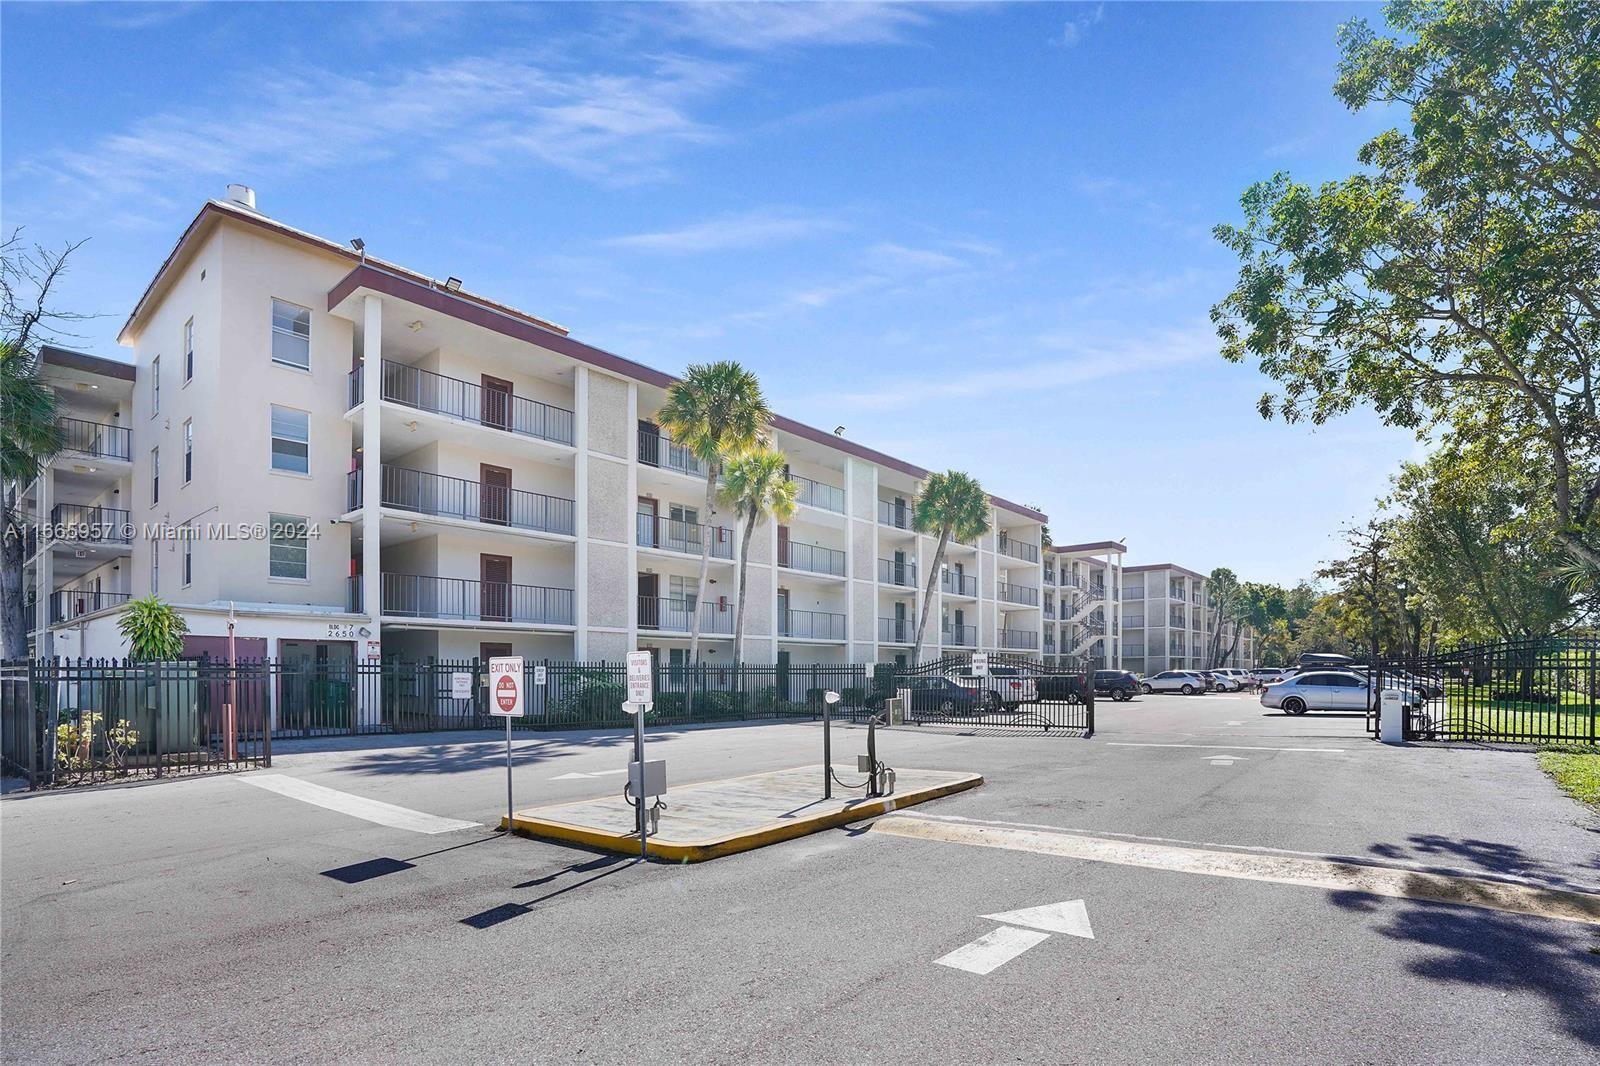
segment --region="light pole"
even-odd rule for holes
[[[840,701],[841,697],[837,691],[827,690],[823,696],[824,707],[823,712],[824,740],[824,799],[831,799],[832,774],[831,767],[831,707]]]

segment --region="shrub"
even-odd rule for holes
[[[184,618],[172,605],[165,603],[153,594],[142,598],[131,600],[126,604],[118,620],[118,630],[130,643],[129,656],[136,660],[169,660],[178,658],[182,654],[184,637],[188,631]]]

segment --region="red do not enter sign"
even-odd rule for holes
[[[519,717],[524,714],[523,681],[523,666],[521,657],[497,657],[490,660],[490,684],[492,701],[489,709],[492,716]]]
[[[518,703],[519,687],[516,681],[509,675],[501,677],[497,682],[495,697],[499,709],[506,714],[514,714]]]

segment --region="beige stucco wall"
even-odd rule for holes
[[[587,576],[589,615],[587,621],[593,625],[625,628],[630,624],[636,590],[635,576],[627,571],[628,555],[626,547],[593,543],[588,547]]]
[[[588,479],[585,505],[587,509],[589,538],[626,543],[632,539],[634,506],[628,495],[628,473],[626,465],[591,456],[588,466]]]
[[[629,438],[634,427],[630,426],[627,417],[627,382],[602,373],[590,371],[588,378],[588,443],[591,450],[623,458],[629,455]]]

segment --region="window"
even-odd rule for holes
[[[698,594],[698,577],[686,577],[672,574],[669,578],[669,590],[671,600],[681,602],[687,610],[692,611],[696,605]]]
[[[309,474],[309,415],[305,412],[271,405],[271,469],[303,474]]]
[[[272,360],[277,363],[302,369],[309,369],[310,310],[274,298],[272,305]]]
[[[184,363],[183,378],[186,383],[193,379],[194,369],[194,321],[191,317],[183,326],[183,355]]]
[[[270,549],[269,554],[269,577],[306,580],[308,576],[308,537],[307,520],[301,517],[272,513],[269,517]]]
[[[159,540],[153,543],[151,554],[151,572],[150,591],[151,595],[159,595],[159,556],[160,544]]]
[[[181,583],[183,587],[188,587],[192,583],[193,569],[193,538],[191,529],[184,529],[183,534],[183,547],[181,565]]]
[[[160,499],[159,447],[151,449],[151,501],[152,505],[158,504]]]
[[[152,358],[151,367],[151,388],[152,416],[160,413],[160,356]]]
[[[193,468],[193,446],[194,442],[192,420],[186,420],[183,429],[184,450],[183,465],[183,483],[187,484],[192,480]]]

